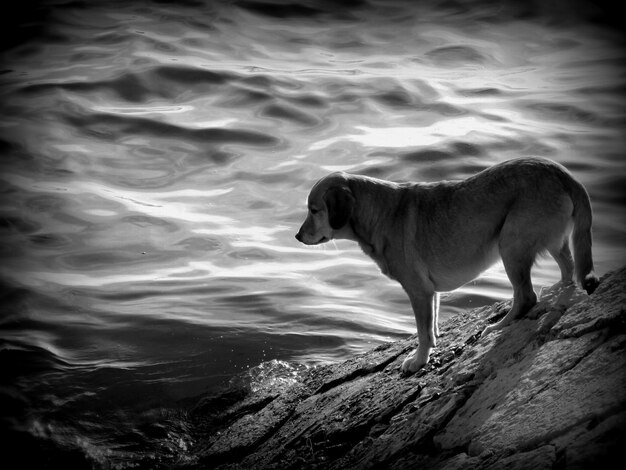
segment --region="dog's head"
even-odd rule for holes
[[[349,220],[354,209],[355,200],[348,183],[349,175],[342,172],[337,172],[329,175],[319,180],[310,191],[307,202],[308,208],[307,216],[296,236],[297,240],[307,245],[313,245],[323,243],[333,239],[337,231],[345,227]]]

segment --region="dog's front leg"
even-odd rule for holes
[[[429,358],[432,348],[436,345],[435,334],[435,325],[434,308],[435,294],[432,292],[428,293],[422,292],[407,292],[409,296],[414,313],[417,328],[418,338],[418,348],[410,353],[404,361],[401,367],[402,373],[412,373],[417,371],[428,363]]]

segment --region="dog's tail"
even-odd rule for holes
[[[599,284],[599,278],[595,275],[592,254],[592,236],[591,232],[592,218],[592,212],[590,200],[587,192],[583,186],[572,178],[569,182],[568,187],[573,204],[573,217],[574,223],[572,237],[574,255],[576,279],[589,295],[596,289]]]

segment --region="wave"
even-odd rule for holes
[[[436,65],[450,67],[458,67],[479,66],[483,64],[492,62],[494,60],[487,57],[476,49],[468,46],[451,45],[434,49],[427,52],[424,54]]]
[[[237,129],[213,128],[203,128],[195,129],[147,118],[115,115],[100,113],[89,113],[82,116],[70,115],[64,115],[65,121],[93,137],[102,138],[108,140],[119,140],[131,135],[142,135],[156,137],[172,138],[183,141],[188,141],[210,145],[215,144],[234,143],[257,146],[275,146],[279,144],[280,139],[261,132]]]

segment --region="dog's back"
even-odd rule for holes
[[[585,278],[594,270],[591,255],[591,208],[585,188],[574,179],[564,167],[550,160],[534,158],[526,158],[509,161],[489,168],[465,180],[422,185],[416,184],[410,189],[419,221],[413,241],[435,279],[441,284],[439,290],[451,290],[475,277],[501,256],[522,260],[524,264],[532,263],[539,252],[558,253],[567,241],[572,227],[577,280],[585,286]],[[595,288],[591,277],[586,288]]]

